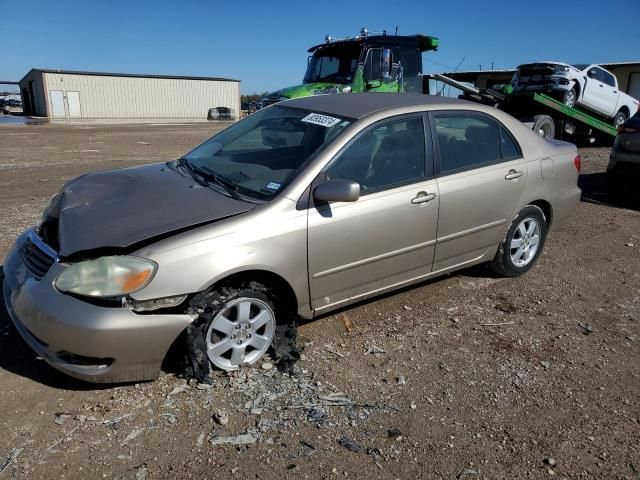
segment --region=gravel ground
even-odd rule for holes
[[[537,268],[517,279],[497,279],[481,266],[349,308],[290,330],[301,359],[287,369],[267,358],[261,366],[231,375],[216,371],[213,386],[195,385],[168,373],[149,383],[99,387],[70,380],[47,366],[24,345],[3,314],[0,325],[0,478],[384,478],[494,479],[499,478],[640,479],[640,213],[637,206],[609,204],[604,176],[609,149],[582,149],[584,199],[570,222],[551,233]],[[4,257],[17,233],[38,221],[42,208],[65,180],[85,172],[174,158],[221,128],[220,124],[186,125],[58,125],[0,126],[0,258]]]

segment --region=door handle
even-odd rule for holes
[[[523,172],[521,171],[517,171],[513,169],[511,169],[505,177],[506,180],[511,180],[516,179],[522,176],[523,174]]]
[[[431,201],[435,199],[437,194],[433,193],[429,193],[422,191],[420,191],[411,201],[412,204],[423,204]]]

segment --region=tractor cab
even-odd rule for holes
[[[288,99],[320,94],[339,93],[388,92],[400,93],[407,92],[422,92],[422,51],[437,50],[439,42],[437,38],[418,34],[409,36],[387,35],[386,31],[371,35],[364,27],[358,37],[337,39],[327,36],[324,43],[312,47],[308,50],[310,54],[302,84],[282,89],[265,96],[262,102],[264,106]]]

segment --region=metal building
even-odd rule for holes
[[[19,82],[25,114],[58,118],[206,118],[209,108],[225,107],[230,109],[232,117],[237,118],[240,112],[240,80],[220,78],[127,74],[38,69],[31,69]]]

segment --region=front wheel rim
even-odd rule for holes
[[[626,120],[626,118],[622,115],[618,115],[615,119],[614,125],[616,128],[623,124]]]
[[[515,230],[510,243],[510,257],[513,264],[517,267],[521,268],[530,264],[535,257],[540,247],[541,235],[541,230],[539,221],[532,217],[527,217],[520,222]]]
[[[228,302],[212,320],[207,330],[206,338],[207,356],[213,365],[227,371],[236,370],[241,366],[254,364],[265,354],[272,342],[275,332],[275,315],[271,307],[265,302],[256,298],[242,297]]]

